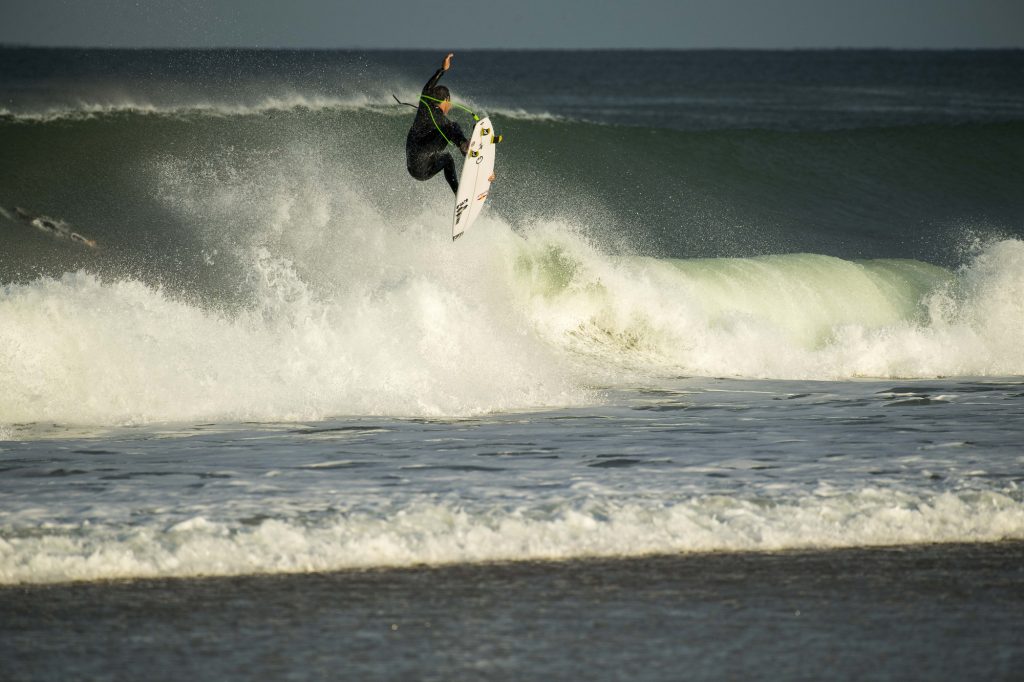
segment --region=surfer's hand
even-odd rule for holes
[[[449,70],[453,56],[453,53],[448,53],[443,62],[442,68],[445,71]]]
[[[468,153],[469,143],[468,141],[463,141],[459,146],[459,147],[461,151],[464,156]]]

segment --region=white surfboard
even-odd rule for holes
[[[456,197],[453,224],[453,241],[461,236],[466,229],[476,220],[488,195],[491,183],[489,179],[493,173],[495,156],[495,133],[488,116],[477,122],[469,138],[469,147],[464,163]]]

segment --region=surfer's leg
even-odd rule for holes
[[[450,186],[454,194],[458,195],[458,180],[454,161],[451,155],[446,153],[444,154],[445,160],[443,169],[446,180]]]
[[[408,166],[409,173],[417,180],[426,180],[443,171],[445,178],[455,195],[458,189],[458,180],[454,161],[451,155],[447,152],[435,154],[429,157],[421,156],[416,158]]]

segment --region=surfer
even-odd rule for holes
[[[409,131],[406,142],[407,168],[413,178],[424,181],[443,171],[446,180],[454,193],[458,194],[458,180],[454,160],[446,148],[449,143],[456,145],[465,157],[469,143],[458,124],[447,117],[451,104],[450,92],[447,87],[438,84],[439,79],[450,67],[453,53],[449,53],[444,59],[442,65],[428,81],[422,91],[415,119]]]

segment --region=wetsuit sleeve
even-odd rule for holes
[[[441,77],[444,73],[444,68],[439,68],[435,73],[428,81],[422,90],[422,94],[428,95],[438,83]]]
[[[467,139],[458,124],[450,119],[445,118],[443,125],[444,132],[447,137],[455,146],[460,147]]]

